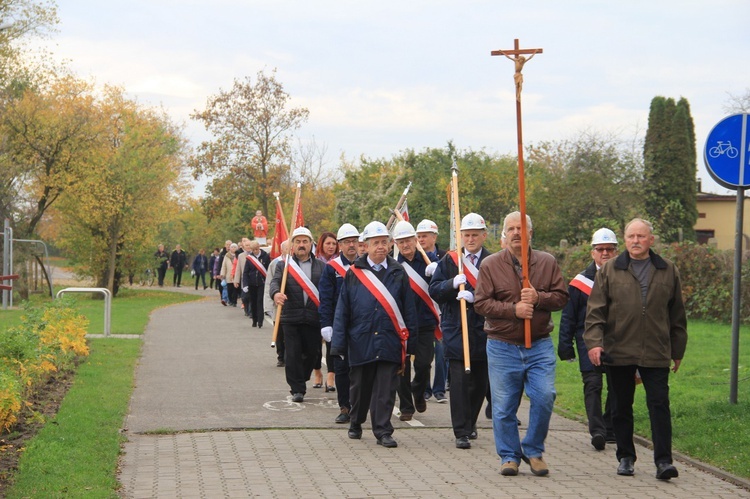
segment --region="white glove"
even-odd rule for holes
[[[242,288],[242,291],[246,293],[249,291],[249,287],[247,286],[246,286]]]
[[[470,303],[474,303],[474,296],[472,292],[467,290],[463,290],[458,292],[456,300],[460,300],[462,299],[466,300],[466,302]]]
[[[437,262],[433,262],[428,265],[427,266],[425,270],[425,274],[428,278],[429,277],[433,275],[437,267],[438,263]]]
[[[453,287],[454,289],[458,289],[461,284],[465,284],[467,282],[466,280],[466,276],[463,274],[457,274],[453,279]]]
[[[327,342],[330,342],[332,338],[333,331],[332,327],[328,326],[330,327],[325,327],[321,328],[321,335],[323,339]]]

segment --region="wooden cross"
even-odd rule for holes
[[[519,39],[514,39],[514,50],[497,50],[491,51],[491,55],[494,56],[502,55],[515,62],[515,71],[514,78],[516,89],[516,100],[520,102],[523,79],[522,70],[525,63],[538,53],[542,53],[544,49],[519,49]],[[526,58],[523,54],[530,54],[530,57]]]
[[[523,81],[522,70],[525,63],[538,53],[542,53],[542,49],[519,49],[519,39],[514,39],[514,50],[499,50],[491,51],[491,56],[502,55],[515,62],[515,71],[514,78],[516,90],[516,104],[518,151],[519,210],[521,215],[521,227],[522,247],[521,255],[523,287],[527,288],[531,287],[528,267],[529,241],[526,214],[525,185],[522,132],[521,94]],[[526,348],[531,348],[531,319],[524,319],[524,336]],[[531,54],[527,59],[523,54]]]

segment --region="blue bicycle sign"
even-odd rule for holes
[[[732,146],[730,141],[725,142],[721,141],[718,141],[717,145],[709,149],[708,154],[713,158],[718,158],[720,155],[725,154],[730,158],[736,158],[739,153],[738,149]]]

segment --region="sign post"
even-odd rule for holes
[[[732,317],[732,345],[730,379],[730,404],[737,404],[739,351],[739,340],[741,293],[742,250],[745,189],[750,185],[750,148],[748,124],[748,114],[737,114],[725,118],[715,125],[708,136],[704,150],[704,161],[710,174],[715,181],[726,188],[736,190],[737,194],[733,292]]]

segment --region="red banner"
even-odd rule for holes
[[[276,200],[275,234],[271,244],[270,256],[272,259],[281,255],[281,243],[289,237],[285,226],[282,207],[279,199],[277,197]]]

